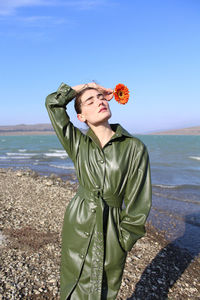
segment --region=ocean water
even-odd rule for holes
[[[166,238],[177,240],[178,244],[196,253],[200,251],[200,157],[200,136],[171,136],[149,135],[137,135],[146,145],[148,149],[150,158],[151,170],[153,189],[153,207],[149,216],[149,220],[160,230],[166,231]],[[6,168],[11,167],[15,169],[31,169],[42,175],[49,175],[53,173],[66,180],[70,174],[75,172],[72,162],[62,147],[56,136],[52,135],[48,136],[44,135],[38,136],[0,136],[0,168]]]
[[[68,157],[67,153],[62,147],[56,136],[52,135],[39,135],[37,136],[31,135],[29,136],[4,136],[0,137],[0,167],[6,168],[11,167],[15,169],[26,169],[28,168],[37,172],[42,175],[49,175],[53,173],[67,180],[67,175],[72,172],[75,173],[74,167],[72,161]]]

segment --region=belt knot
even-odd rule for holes
[[[108,194],[104,194],[102,189],[101,188],[93,189],[89,190],[82,186],[79,186],[78,191],[77,191],[80,195],[84,195],[82,196],[87,199],[91,199],[92,198],[96,200],[100,199],[104,201],[109,207],[113,207],[120,208],[122,207],[123,197],[124,196],[119,195],[111,194],[113,195]]]

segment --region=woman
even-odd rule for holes
[[[131,135],[118,124],[109,124],[108,121],[111,116],[108,102],[113,96],[113,91],[92,83],[71,87],[62,83],[56,92],[46,97],[46,106],[52,123],[58,137],[74,164],[80,186],[76,194],[67,207],[64,219],[62,234],[61,272],[61,300],[81,300],[116,299],[121,282],[126,256],[137,240],[145,234],[144,225],[151,206],[151,185],[148,155],[146,148],[142,142]],[[65,106],[76,96],[75,107],[78,119],[89,126],[89,130],[84,134],[70,122]]]

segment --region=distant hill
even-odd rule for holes
[[[155,135],[200,135],[200,126],[195,126],[197,127],[191,127],[179,129],[169,130],[158,132],[152,132],[148,134]]]
[[[30,125],[22,124],[10,126],[0,126],[0,136],[13,135],[46,135],[55,134],[54,130],[51,124],[47,123],[41,123],[43,124],[38,124]],[[148,135],[196,135],[200,135],[200,126],[195,126],[197,127],[192,127],[180,129],[170,130],[155,132],[148,133]],[[85,132],[86,130],[85,129],[81,129],[81,131]]]
[[[22,124],[10,126],[0,126],[0,135],[29,135],[34,134],[32,135],[41,134],[54,134],[54,132],[53,128],[51,124],[47,124],[41,123],[43,124],[38,124],[30,125]]]
[[[17,135],[51,135],[55,134],[55,132],[51,124],[49,123],[41,123],[43,124],[38,124],[30,125],[22,124],[10,126],[0,126],[0,136],[8,136]],[[83,129],[80,128],[81,131],[84,132],[87,130]]]

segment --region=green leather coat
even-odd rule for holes
[[[61,299],[85,300],[116,299],[121,282],[126,256],[137,240],[145,234],[145,229],[144,225],[151,206],[151,184],[148,154],[145,145],[138,139],[132,136],[118,124],[111,124],[112,129],[115,133],[107,144],[102,148],[94,132],[90,128],[85,135],[70,122],[65,106],[75,97],[76,93],[71,87],[63,83],[56,92],[46,97],[46,105],[52,124],[59,139],[74,164],[78,180],[80,185],[77,193],[67,207],[64,219],[62,234],[61,273]]]

